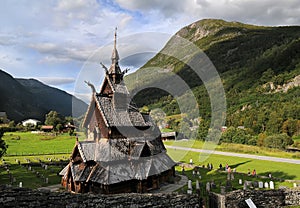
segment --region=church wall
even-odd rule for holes
[[[95,115],[97,119],[98,126],[100,130],[100,138],[98,139],[103,138],[108,138],[109,136],[109,130],[105,123],[103,118],[98,108],[96,109],[95,110]]]
[[[88,140],[96,140],[98,135],[97,134],[96,127],[98,126],[100,130],[100,138],[97,139],[104,138],[108,138],[109,133],[108,128],[105,123],[103,118],[98,108],[95,108],[93,113],[90,119],[88,126]]]
[[[88,140],[94,140],[95,138],[95,124],[97,124],[96,116],[95,115],[95,111],[93,111],[93,112],[88,125],[87,128],[88,135],[86,136],[88,136]]]

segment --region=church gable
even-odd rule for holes
[[[114,87],[110,78],[108,74],[107,73],[104,79],[103,83],[100,89],[100,93],[99,94],[105,95],[109,96],[113,94],[114,90]]]
[[[83,161],[82,155],[81,154],[78,148],[78,143],[77,143],[73,150],[71,157],[71,159],[73,163],[82,163]]]

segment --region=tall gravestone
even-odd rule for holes
[[[260,189],[264,187],[264,185],[262,181],[260,181],[259,180],[258,185]]]
[[[275,187],[274,186],[274,182],[272,181],[270,181],[270,189],[274,189]]]
[[[268,182],[265,182],[264,185],[265,188],[269,188],[269,186]]]

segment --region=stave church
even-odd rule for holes
[[[87,83],[92,89],[92,98],[84,118],[83,125],[87,130],[86,141],[76,141],[68,165],[59,173],[62,177],[61,183],[63,187],[70,192],[81,193],[109,194],[134,192],[139,193],[145,193],[158,188],[164,183],[172,181],[175,175],[175,163],[167,154],[166,149],[161,139],[161,133],[159,129],[151,119],[150,115],[139,112],[139,110],[131,100],[128,90],[123,80],[123,78],[127,70],[121,71],[119,64],[119,55],[117,49],[117,37],[115,31],[114,44],[111,60],[112,62],[109,68],[102,65],[105,71],[105,77],[98,92],[92,84],[88,82]]]

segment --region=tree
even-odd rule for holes
[[[249,130],[245,129],[237,128],[230,126],[232,127],[227,128],[225,132],[223,132],[221,138],[221,142],[231,143],[248,144],[248,141],[252,138],[250,134],[249,135]],[[253,140],[252,143],[254,143]],[[256,142],[255,143],[256,145]]]
[[[267,136],[265,132],[264,132],[262,134],[261,132],[258,136],[257,143],[258,146],[264,146],[264,141]]]
[[[270,68],[269,68],[264,72],[263,73],[260,79],[261,84],[267,83],[268,82],[273,78],[275,74],[273,70]]]
[[[55,111],[51,111],[47,114],[46,115],[45,124],[48,125],[52,125],[55,129],[57,125],[62,123],[62,120],[59,114],[60,113],[58,113]]]
[[[287,119],[287,120],[283,122],[282,128],[282,132],[288,134],[290,136],[294,136],[292,135],[296,134],[297,130],[297,124],[298,120],[290,118]]]
[[[63,129],[64,128],[62,124],[60,123],[58,123],[55,128],[58,132],[61,132]]]
[[[235,133],[235,128],[231,126],[232,127],[227,128],[222,134],[221,138],[221,142],[230,143],[232,143],[232,138],[234,137]]]
[[[283,121],[282,117],[284,117],[281,114],[275,111],[274,111],[270,113],[269,120],[267,123],[266,128],[267,132],[271,133],[272,134],[276,134],[281,133]]]
[[[200,140],[206,141],[205,140],[207,136],[209,127],[208,124],[209,126],[208,122],[203,119],[201,119],[200,122],[199,126],[198,131],[197,139]]]
[[[277,135],[272,135],[265,138],[264,140],[264,144],[266,147],[273,148],[284,149],[286,146],[291,145],[295,142],[286,134],[275,134]]]
[[[2,129],[0,129],[0,158],[5,154],[8,146],[6,145],[4,139],[3,141],[2,137],[4,133]]]
[[[74,118],[70,116],[68,116],[64,118],[64,122],[67,124],[71,124],[74,125]]]

